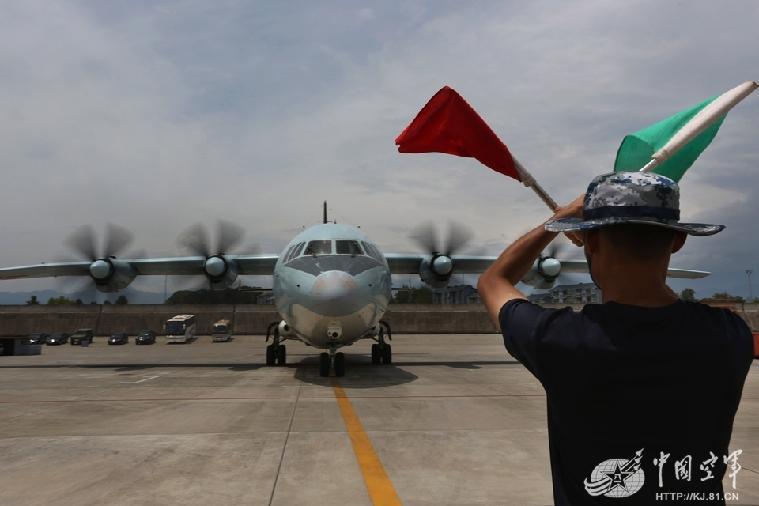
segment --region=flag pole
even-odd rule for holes
[[[753,81],[747,81],[722,94],[700,111],[678,131],[665,145],[652,155],[651,159],[639,172],[649,172],[672,156],[679,150],[717,121],[722,118],[736,105],[759,87],[759,82]]]
[[[649,172],[653,170],[654,168],[660,164],[660,160],[656,158],[653,158],[640,169],[639,168],[639,172]]]
[[[555,212],[559,207],[553,199],[524,167],[517,159],[512,157],[515,167],[520,177],[520,179],[523,185],[532,189],[543,202],[548,206],[551,211]]]

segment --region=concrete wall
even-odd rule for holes
[[[144,327],[162,334],[164,322],[173,315],[186,313],[198,315],[198,334],[210,334],[212,322],[225,318],[230,319],[235,334],[264,334],[269,323],[279,320],[279,316],[272,305],[104,305],[52,306],[42,305],[24,306],[0,306],[0,337],[25,336],[34,332],[72,332],[79,328],[94,328],[96,335],[107,335],[117,332],[136,333]],[[395,333],[491,333],[496,331],[482,305],[411,305],[400,304],[391,306],[386,318]],[[759,330],[759,306],[735,308],[753,330]]]
[[[50,306],[44,305],[26,306],[0,306],[0,336],[12,336],[27,335],[34,332],[72,332],[79,328],[93,328],[96,335],[108,335],[118,332],[135,333],[143,329],[149,329],[163,334],[163,326],[166,320],[177,314],[195,314],[197,318],[197,334],[210,334],[212,323],[224,318],[231,320],[235,334],[265,334],[267,324],[280,319],[273,306],[191,305],[104,305]]]
[[[478,304],[454,305],[393,304],[384,318],[390,325],[393,333],[495,333],[496,329],[490,320],[483,306]]]
[[[753,331],[759,331],[759,311],[754,311],[750,312],[738,312],[738,314],[742,316],[749,326]]]
[[[71,332],[78,328],[96,328],[101,311],[100,306],[93,305],[63,306],[29,305],[31,306],[0,306],[0,336],[24,336],[36,332],[45,332],[49,333],[62,332]]]

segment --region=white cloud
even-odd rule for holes
[[[0,68],[2,72],[0,158],[8,184],[0,186],[0,197],[9,211],[0,218],[0,232],[15,239],[0,256],[3,266],[48,259],[77,224],[113,221],[130,227],[138,238],[136,245],[157,253],[172,253],[177,233],[192,222],[228,218],[246,225],[250,238],[270,250],[283,245],[297,227],[319,221],[321,200],[327,199],[337,220],[358,224],[387,249],[414,250],[405,233],[417,221],[454,219],[471,224],[482,243],[506,242],[548,215],[531,191],[473,161],[441,155],[399,155],[392,140],[443,83],[457,87],[556,199],[565,202],[584,189],[591,177],[610,168],[621,136],[752,77],[758,5],[692,2],[684,6],[651,2],[422,3],[356,7],[350,2],[304,3],[297,9],[278,4],[179,2],[121,4],[47,2],[44,7],[21,1],[2,4],[0,15]],[[757,181],[752,135],[759,124],[754,96],[730,115],[717,140],[683,182],[683,208],[685,217],[740,215]],[[719,255],[690,253],[690,244],[680,258],[719,268]],[[711,166],[725,177],[712,176]]]

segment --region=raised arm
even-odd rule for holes
[[[504,304],[513,299],[525,299],[524,294],[516,288],[516,284],[525,276],[541,253],[555,237],[557,233],[545,231],[545,221],[518,239],[503,251],[496,261],[480,276],[478,284],[478,292],[485,305],[491,319],[498,328],[499,324],[499,313]],[[584,194],[566,206],[558,209],[551,219],[557,219],[582,215]],[[570,239],[578,246],[582,244],[578,236],[571,236]]]

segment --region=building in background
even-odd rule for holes
[[[432,289],[432,300],[433,304],[477,304],[482,303],[476,288],[470,285],[456,285],[454,286],[448,286],[444,288],[436,289]]]
[[[593,283],[578,283],[567,285],[558,285],[543,293],[533,293],[527,298],[531,301],[540,304],[577,304],[602,303],[602,291]]]
[[[426,286],[416,287],[403,286],[392,290],[393,296],[392,302],[396,303],[415,304],[480,304],[481,302],[479,295],[475,287],[468,285],[455,285],[442,288],[431,288]]]

